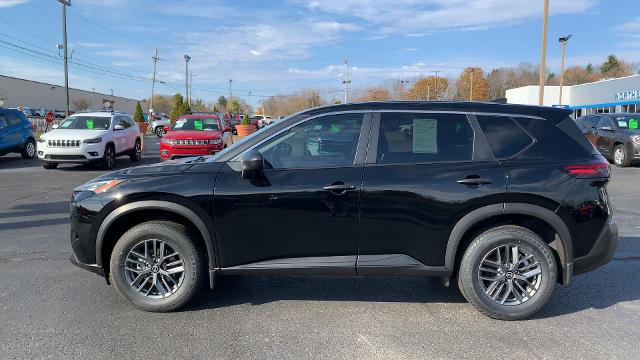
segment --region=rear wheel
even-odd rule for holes
[[[115,153],[113,145],[108,144],[105,148],[105,150],[102,161],[102,168],[106,170],[109,170],[113,168],[115,163]]]
[[[184,225],[166,221],[150,221],[136,226],[127,231],[116,243],[110,258],[110,278],[118,292],[134,305],[146,311],[163,312],[175,310],[183,306],[195,296],[200,289],[204,281],[204,261],[193,241],[195,237]]]
[[[130,154],[130,160],[134,162],[137,162],[141,160],[142,158],[141,141],[137,139],[135,145]]]
[[[620,144],[615,146],[614,151],[614,155],[613,159],[616,166],[621,167],[628,167],[631,163],[631,157],[630,157],[626,148],[623,144]]]
[[[58,163],[42,163],[42,167],[45,169],[56,169],[58,167]]]
[[[478,310],[490,317],[503,320],[515,320],[525,318],[533,314],[546,304],[553,291],[557,276],[557,265],[552,251],[541,238],[530,230],[516,226],[509,225],[493,228],[483,233],[474,239],[465,252],[461,262],[458,277],[458,285],[465,298]]]
[[[36,151],[36,145],[34,140],[32,139],[28,139],[25,143],[21,152],[21,154],[22,158],[27,159],[32,159],[35,157]]]

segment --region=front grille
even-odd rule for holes
[[[80,147],[81,141],[79,140],[48,140],[48,146],[51,147]]]
[[[196,145],[200,146],[204,145],[208,145],[209,141],[210,140],[173,140],[172,143],[174,145]]]

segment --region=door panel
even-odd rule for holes
[[[371,255],[391,254],[406,255],[395,257],[402,260],[404,269],[426,273],[431,269],[423,268],[420,264],[431,267],[444,265],[447,242],[451,231],[459,219],[469,212],[484,205],[502,202],[506,188],[505,172],[502,166],[490,156],[486,142],[473,118],[471,123],[464,114],[413,113],[390,113],[380,114],[373,123],[372,133],[363,180],[359,242],[359,256],[357,270],[360,275],[372,272]],[[412,264],[406,259],[414,259],[420,263]]]
[[[116,153],[121,153],[126,151],[127,143],[128,132],[125,125],[125,120],[119,116],[114,118],[114,125],[121,125],[126,128],[122,130],[114,130],[113,133]]]
[[[609,127],[615,129],[611,120],[607,117],[603,116],[598,126],[596,141],[595,146],[603,155],[608,156],[610,155],[611,137],[615,135],[615,131],[603,130],[602,127]]]
[[[270,267],[298,269],[305,266],[292,258],[324,258],[317,261],[308,260],[307,269],[313,268],[320,272],[339,269],[343,274],[355,274],[355,261],[357,253],[359,200],[364,165],[355,160],[359,151],[364,151],[368,136],[362,136],[363,113],[331,115],[306,120],[255,146],[264,156],[266,168],[260,176],[250,180],[242,179],[240,161],[231,161],[224,165],[216,180],[214,191],[214,215],[221,267],[232,272]],[[269,261],[277,259],[288,259],[285,261]]]

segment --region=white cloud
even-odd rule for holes
[[[0,0],[0,8],[8,8],[26,3],[29,1],[27,0]]]
[[[417,36],[422,36],[434,31],[469,30],[478,30],[494,27],[500,27],[530,20],[541,17],[542,13],[542,2],[529,0],[396,0],[291,0],[295,3],[303,4],[310,10],[326,14],[356,17],[366,21],[371,31],[383,33],[410,34]],[[589,9],[595,4],[596,0],[564,0],[554,2],[550,10],[552,15],[584,12]]]

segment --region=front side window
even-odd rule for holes
[[[473,153],[474,133],[465,115],[461,114],[407,113],[381,113],[377,152],[377,164],[423,163],[458,161],[472,161]]]
[[[316,168],[344,167],[353,165],[363,119],[363,113],[329,115],[311,119],[295,126],[279,134],[260,145],[257,150],[264,156],[266,167],[276,169]]]
[[[220,130],[219,125],[219,120],[216,118],[179,118],[170,130],[174,131],[195,130],[212,130],[216,131]]]
[[[79,116],[70,116],[59,125],[58,129],[65,129],[88,130],[108,130],[110,127],[111,117]]]

